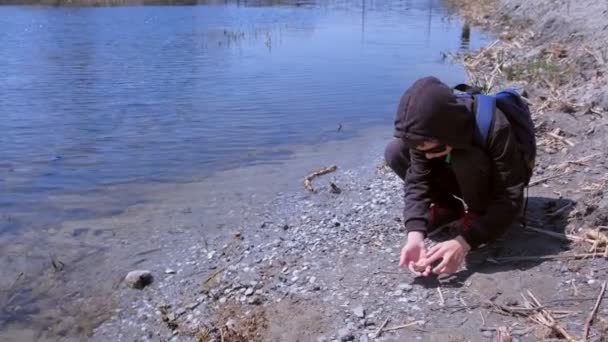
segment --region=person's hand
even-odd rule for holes
[[[451,274],[456,272],[460,267],[463,262],[466,255],[470,250],[470,247],[466,241],[459,235],[457,238],[440,243],[432,247],[428,252],[426,256],[426,259],[421,262],[421,267],[430,268],[435,261],[442,259],[442,260],[432,271],[436,274]]]
[[[426,267],[421,267],[419,263],[426,258],[426,248],[424,242],[424,234],[421,232],[414,231],[408,233],[407,241],[401,252],[399,267],[406,267],[417,276],[426,276],[431,273],[430,266]]]

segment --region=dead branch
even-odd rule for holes
[[[576,342],[576,341],[555,319],[550,312],[543,308],[543,306],[540,301],[536,298],[532,292],[528,290],[527,292],[529,297],[533,300],[534,304],[539,308],[540,308],[539,312],[532,316],[532,319],[537,322],[546,326],[551,329],[556,331],[569,341]]]
[[[593,308],[589,316],[586,321],[584,330],[583,341],[588,341],[588,338],[590,327],[592,323],[600,305],[605,291],[606,290],[607,282],[604,282],[601,288],[600,292]]]
[[[389,317],[387,317],[382,324],[375,334],[374,338],[378,338],[382,333],[383,330],[387,324],[389,320]]]
[[[315,178],[329,173],[334,172],[338,169],[336,165],[331,165],[331,166],[323,168],[319,170],[313,172],[306,176],[304,180],[304,187],[309,191],[314,193],[315,191],[313,187],[312,186],[311,181]]]

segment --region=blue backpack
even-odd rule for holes
[[[501,90],[494,94],[482,94],[480,89],[463,84],[461,84],[453,88],[466,93],[473,97],[474,101],[474,110],[476,118],[476,124],[475,143],[485,148],[488,143],[488,138],[494,119],[496,108],[500,109],[511,124],[516,139],[525,161],[528,167],[528,175],[526,183],[528,183],[534,167],[536,155],[536,142],[534,125],[528,105],[518,91],[512,88]]]

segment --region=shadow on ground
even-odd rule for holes
[[[466,269],[448,277],[440,277],[434,276],[415,279],[414,283],[433,288],[440,285],[444,287],[462,287],[474,273],[491,274],[517,270],[524,271],[538,266],[546,261],[542,259],[526,261],[510,261],[497,264],[492,259],[505,257],[520,256],[547,256],[561,253],[570,249],[570,242],[558,239],[526,229],[522,223],[526,222],[527,226],[546,230],[557,233],[565,233],[570,211],[576,206],[573,200],[561,198],[529,197],[526,213],[522,220],[514,225],[504,236],[494,243],[469,253],[466,260]]]

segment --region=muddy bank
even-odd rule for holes
[[[125,339],[157,340],[238,341],[368,341],[372,340],[475,341],[496,339],[500,335],[511,335],[513,341],[533,341],[549,339],[583,340],[589,325],[589,341],[599,341],[608,337],[608,306],[602,302],[593,309],[608,275],[605,253],[606,243],[589,238],[608,225],[608,159],[605,152],[608,136],[608,121],[605,80],[606,29],[603,23],[605,2],[593,1],[585,3],[505,1],[451,1],[473,25],[481,25],[497,33],[500,39],[482,50],[462,57],[472,82],[493,89],[513,83],[523,86],[529,93],[538,134],[539,150],[538,164],[529,193],[526,228],[517,225],[494,245],[470,254],[465,269],[448,278],[416,279],[396,266],[404,238],[401,220],[402,183],[382,164],[382,147],[363,155],[359,166],[337,172],[316,182],[317,194],[273,202],[269,211],[210,244],[193,243],[166,255],[177,267],[176,275],[157,267],[158,280],[142,291],[121,289],[123,304],[114,317],[96,330],[92,340]],[[342,192],[332,192],[329,181],[334,182]]]

